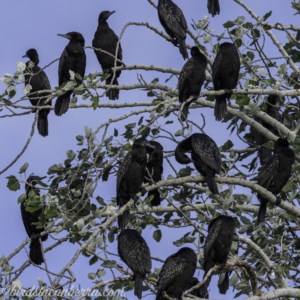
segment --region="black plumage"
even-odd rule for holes
[[[258,184],[265,188],[276,196],[279,194],[289,179],[291,175],[291,171],[292,167],[295,161],[295,154],[293,150],[289,148],[289,143],[286,139],[280,138],[276,140],[274,146],[273,155],[269,157],[265,164],[259,169]],[[258,196],[260,203],[257,222],[259,223],[264,222],[266,214],[268,200],[259,194]]]
[[[57,35],[66,38],[70,40],[68,44],[63,51],[59,61],[59,68],[58,72],[59,82],[59,87],[71,80],[70,70],[75,73],[75,80],[77,84],[80,84],[84,78],[86,65],[86,55],[84,49],[85,42],[84,38],[81,33],[75,32],[70,32],[66,34],[59,34]],[[72,90],[70,90],[61,95],[57,99],[55,105],[55,114],[60,116],[68,111]]]
[[[201,133],[195,133],[188,138],[180,142],[177,146],[175,150],[175,157],[177,161],[182,164],[187,164],[193,162],[195,167],[205,178],[209,188],[212,193],[217,194],[219,193],[215,179],[215,174],[219,174],[221,166],[221,159],[220,152],[216,144],[208,135]],[[191,159],[185,153],[191,150]]]
[[[283,102],[282,98],[276,95],[269,95],[266,102],[266,108],[265,113],[269,115],[269,116],[282,123],[283,121],[283,117],[280,111],[280,106]],[[265,146],[263,144],[267,142],[268,141],[266,137],[262,134],[258,132],[254,129],[251,129],[254,137],[255,143],[259,146],[259,150],[258,152],[261,165],[263,165],[269,158],[272,154],[272,150]],[[279,136],[278,130],[271,125],[265,122],[258,118],[254,118],[257,122],[261,122],[262,126],[263,126],[274,134]]]
[[[183,247],[177,252],[166,259],[159,274],[157,285],[157,295],[156,300],[162,300],[166,298],[163,295],[164,291],[170,296],[179,300],[182,299],[182,295],[185,290],[189,287],[197,266],[197,256],[195,252],[191,249],[187,247]]]
[[[105,80],[107,85],[113,84],[114,85],[118,85],[118,81],[117,78],[121,75],[121,70],[116,71],[113,75],[112,69],[115,65],[115,58],[117,47],[118,46],[116,66],[122,66],[122,51],[121,44],[118,45],[119,39],[112,29],[108,26],[107,19],[116,11],[102,11],[99,16],[98,21],[98,26],[93,39],[92,43],[95,53],[104,73],[105,72],[112,75]],[[119,99],[119,90],[117,89],[109,88],[106,93],[107,97],[111,100]],[[108,52],[109,54],[104,53],[101,50]],[[112,80],[112,76],[115,78]]]
[[[205,56],[201,53],[197,47],[191,47],[191,57],[182,68],[179,78],[178,86],[179,94],[179,102],[182,103],[181,109],[181,113],[180,117],[183,122],[187,119],[188,112],[188,108],[192,100],[196,100],[199,96],[202,86],[205,80],[205,70],[207,66],[207,60]],[[189,103],[185,102],[191,97],[193,97]]]
[[[169,36],[170,36],[174,45],[179,47],[180,52],[184,59],[188,59],[188,55],[185,43],[186,35],[188,28],[186,20],[182,11],[173,1],[169,0],[158,0],[158,14],[160,22]]]
[[[28,97],[30,101],[33,106],[43,106],[47,105],[51,106],[51,100],[45,103],[50,94],[49,90],[51,90],[51,86],[48,78],[46,74],[39,66],[39,57],[36,49],[29,49],[23,57],[28,57],[30,60],[26,64],[26,68],[24,72],[25,81],[25,85],[31,85],[31,89]],[[37,129],[40,135],[44,137],[48,135],[48,115],[51,109],[41,109],[38,113]],[[37,92],[43,91],[44,90],[47,92],[43,93],[37,94]],[[35,110],[32,111],[35,112]]]
[[[211,221],[208,227],[208,234],[205,241],[204,248],[204,278],[209,270],[216,265],[225,265],[228,258],[230,252],[234,234],[236,222],[235,218],[229,216],[221,215]],[[218,285],[220,294],[225,294],[229,287],[229,275],[227,271],[224,278],[224,280]],[[210,282],[210,279],[200,288],[201,292],[200,293],[203,298],[208,298],[207,288]]]
[[[118,240],[118,251],[119,255],[123,261],[127,264],[134,274],[134,279],[135,283],[134,288],[134,293],[140,300],[142,297],[142,293],[143,281],[147,275],[151,272],[152,263],[151,260],[150,250],[146,242],[139,232],[135,230],[131,229],[123,229],[119,235]]]
[[[208,0],[207,5],[208,11],[213,17],[218,14],[220,13],[220,8],[219,1],[217,0]]]
[[[195,277],[193,277],[187,289],[188,290],[189,290],[198,284],[199,284],[199,280]],[[200,288],[196,288],[191,292],[187,294],[190,294],[197,297],[201,298],[202,297],[201,293],[201,289]],[[208,297],[208,294],[207,295]]]
[[[142,185],[144,180],[147,162],[147,148],[153,148],[144,138],[138,138],[134,143],[131,151],[126,156],[118,170],[117,177],[117,204],[121,207],[123,206],[132,198],[138,193],[142,191]],[[128,223],[130,214],[128,208],[123,214],[119,216],[118,220],[119,228],[124,229]]]
[[[218,52],[212,66],[212,74],[213,80],[214,90],[228,90],[225,94],[219,95],[215,97],[216,101],[215,106],[215,110],[214,112],[216,120],[222,120],[226,113],[227,107],[226,100],[230,100],[232,93],[230,90],[236,88],[238,80],[240,68],[240,60],[238,51],[236,46],[231,43],[225,42],[219,46]]]
[[[148,160],[147,161],[145,176],[145,182],[151,184],[155,183],[161,180],[163,171],[163,147],[159,142],[153,141],[149,141],[149,145],[153,146],[153,148],[147,147]],[[148,197],[153,196],[153,198],[151,201],[151,205],[156,206],[160,205],[161,201],[160,192],[159,194],[158,189],[153,190],[148,192]]]
[[[40,239],[43,241],[47,240],[48,234],[41,236],[39,234],[46,230],[44,227],[40,227],[35,224],[40,221],[41,216],[43,215],[44,207],[42,207],[32,212],[27,210],[27,206],[30,207],[30,199],[40,196],[40,191],[36,186],[38,182],[41,178],[33,175],[31,175],[27,180],[25,187],[26,194],[26,198],[21,204],[21,214],[25,229],[28,235],[31,239],[30,246],[30,260],[37,265],[41,265],[44,261],[42,252],[41,248]]]

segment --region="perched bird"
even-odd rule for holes
[[[185,43],[186,35],[188,28],[186,20],[182,11],[173,1],[169,0],[158,0],[158,14],[160,22],[169,36],[172,38],[172,42],[175,46],[179,45],[180,52],[184,59],[188,59],[188,55]]]
[[[276,196],[279,194],[289,179],[291,175],[291,171],[292,167],[295,161],[295,154],[293,150],[289,148],[289,143],[286,139],[280,138],[276,140],[274,146],[273,155],[269,157],[265,164],[259,169],[258,184],[265,188]],[[264,198],[260,195],[257,196],[260,202],[260,207],[259,207],[257,223],[264,222],[266,213],[268,200]]]
[[[117,175],[117,204],[121,207],[123,206],[132,198],[138,193],[142,191],[142,186],[146,170],[147,160],[147,148],[154,148],[143,138],[138,138],[134,143],[131,151],[126,156],[118,170]],[[129,210],[125,210],[123,214],[119,216],[118,220],[119,228],[124,229],[128,223],[130,214]]]
[[[282,123],[283,121],[283,117],[280,111],[280,106],[284,101],[282,98],[276,95],[269,95],[266,102],[266,108],[265,113],[269,115],[269,116]],[[272,150],[263,145],[265,143],[268,141],[266,137],[251,127],[251,130],[253,134],[255,142],[260,147],[258,152],[261,165],[263,165],[269,158],[272,154]],[[262,119],[255,118],[256,121],[261,122],[262,126],[263,126],[274,134],[279,136],[278,130],[271,125],[263,121],[260,120]]]
[[[144,182],[151,184],[155,183],[161,180],[163,171],[163,147],[159,142],[153,141],[149,141],[149,145],[153,146],[153,148],[148,147],[147,150],[148,158],[145,175]],[[153,200],[152,198],[151,203],[152,206],[156,206],[160,205],[161,199],[158,189],[153,190],[148,192],[148,197],[153,196]]]
[[[180,117],[182,121],[186,121],[188,113],[188,108],[192,100],[196,100],[199,96],[201,88],[205,80],[205,70],[207,66],[207,60],[205,56],[200,52],[198,48],[194,46],[191,49],[191,58],[186,62],[181,71],[179,77],[178,87],[179,93],[179,102],[182,103]],[[189,103],[185,102],[191,97],[193,97]]]
[[[204,248],[204,270],[205,272],[203,278],[204,279],[209,270],[216,265],[225,265],[228,258],[230,252],[234,234],[236,223],[236,219],[229,216],[221,215],[211,221],[208,227],[208,234],[205,241]],[[223,281],[218,285],[220,294],[225,294],[229,287],[229,276],[228,271],[225,276]],[[207,287],[209,286],[210,280],[208,280],[200,289],[200,293],[202,298],[208,298]]]
[[[143,280],[145,279],[146,275],[150,273],[152,265],[151,259],[150,250],[146,242],[139,232],[135,230],[131,229],[123,229],[119,235],[118,240],[118,251],[119,255],[123,261],[127,264],[134,274],[134,282],[135,280],[134,289],[134,294],[140,299],[142,299],[142,292]]]
[[[39,57],[36,49],[29,49],[23,57],[27,57],[30,59],[26,63],[26,68],[24,72],[25,81],[25,85],[31,85],[31,89],[28,97],[30,101],[33,106],[43,106],[47,105],[51,106],[51,100],[45,103],[50,94],[48,90],[51,90],[51,86],[48,78],[46,74],[39,66]],[[48,119],[47,117],[51,109],[41,109],[38,113],[37,129],[40,135],[44,137],[48,135]],[[37,92],[43,91],[44,90],[47,92],[43,93],[37,94]],[[35,110],[32,111],[35,112]]]
[[[195,252],[191,249],[187,247],[183,247],[177,252],[166,259],[159,274],[157,285],[157,295],[156,300],[162,300],[166,298],[163,295],[165,291],[169,296],[177,299],[181,299],[183,292],[189,287],[197,266],[197,256]]]
[[[208,0],[207,5],[208,11],[213,17],[218,14],[220,13],[220,8],[219,1],[217,0]]]
[[[112,69],[115,65],[115,56],[117,56],[116,66],[122,66],[122,52],[121,43],[118,44],[119,40],[118,36],[114,32],[108,25],[107,20],[115,11],[102,11],[99,16],[98,21],[98,26],[93,39],[92,43],[95,53],[104,73],[112,74],[106,80],[106,85],[118,85],[118,81],[117,78],[121,75],[121,70],[116,71],[114,75]],[[119,90],[117,89],[109,88],[106,93],[107,97],[111,100],[119,99]],[[110,53],[108,54],[101,51],[101,50]]]
[[[84,49],[85,42],[84,38],[81,33],[75,32],[70,32],[66,34],[59,34],[57,35],[66,38],[70,40],[68,44],[65,48],[60,58],[59,63],[59,68],[58,72],[59,80],[59,87],[71,80],[70,70],[76,74],[75,79],[77,84],[81,83],[84,77],[86,65],[86,55]],[[70,97],[72,93],[72,90],[69,90],[62,95],[57,98],[55,105],[55,114],[60,116],[68,111],[70,101]],[[80,78],[77,78],[79,74]]]
[[[196,169],[204,176],[209,188],[212,193],[217,194],[219,193],[215,179],[215,174],[219,174],[221,166],[221,159],[220,152],[216,144],[208,135],[201,133],[195,133],[188,138],[180,142],[177,146],[175,150],[175,158],[178,163],[183,164],[187,164],[193,162]],[[185,153],[191,150],[191,159]]]
[[[31,239],[30,246],[30,259],[34,264],[39,265],[44,262],[43,256],[41,248],[40,239],[43,241],[47,240],[48,234],[41,236],[39,234],[46,230],[44,227],[40,228],[35,224],[40,221],[40,217],[43,215],[44,207],[42,207],[33,212],[28,210],[28,207],[30,207],[30,199],[40,196],[40,191],[36,186],[38,182],[41,178],[37,176],[31,175],[27,180],[25,187],[26,195],[27,198],[21,203],[21,214],[25,229],[28,235]]]
[[[226,113],[227,107],[226,100],[229,100],[232,94],[230,90],[236,88],[238,80],[240,68],[240,60],[238,51],[236,46],[231,43],[226,42],[221,44],[218,52],[212,66],[212,74],[213,80],[214,90],[228,90],[225,94],[219,95],[215,97],[216,101],[215,106],[215,117],[218,121],[222,120]]]

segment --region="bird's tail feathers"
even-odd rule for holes
[[[211,280],[211,276],[199,289],[199,294],[200,298],[207,299],[209,298],[208,288]],[[206,275],[210,268],[209,269],[209,265],[205,265],[207,266],[204,266],[205,271],[206,270],[203,276],[203,280],[204,280]]]
[[[218,188],[216,183],[215,178],[214,176],[207,176],[205,177],[208,185],[209,190],[214,194],[219,194]]]
[[[138,298],[138,299],[142,299],[142,294],[143,280],[143,276],[140,274],[136,274],[135,276],[134,293]]]
[[[184,59],[188,59],[188,54],[185,43],[185,40],[181,38],[178,38],[179,48],[180,52]]]
[[[224,117],[227,111],[227,107],[226,100],[227,99],[226,95],[218,95],[220,96],[216,96],[215,107],[214,114],[217,121],[221,121]]]
[[[223,280],[221,281],[223,282],[218,283],[219,292],[222,294],[226,294],[226,293],[229,288],[229,274],[230,273],[226,272]]]
[[[59,116],[63,115],[64,114],[68,111],[69,107],[71,92],[69,91],[64,94],[58,97],[55,104],[54,110],[56,115]]]
[[[38,118],[37,127],[39,134],[44,137],[48,136],[48,120],[47,116],[39,116]]]
[[[208,11],[213,17],[218,14],[220,13],[220,8],[219,1],[217,0],[208,0],[208,4],[207,5]]]
[[[265,219],[267,208],[267,201],[261,198],[259,199],[260,201],[260,206],[258,212],[257,220],[257,224],[259,224],[265,221]]]
[[[148,192],[148,197],[153,196],[153,199],[151,201],[151,205],[154,206],[159,206],[161,202],[161,199],[160,194],[158,190],[153,190]]]
[[[125,229],[129,221],[130,214],[129,210],[125,210],[122,215],[121,214],[118,218],[118,225],[121,230]]]
[[[115,100],[119,99],[119,91],[118,89],[110,88],[106,91],[106,96],[111,100]],[[109,84],[118,85],[118,81],[117,78],[114,78],[113,82],[111,84],[111,80],[109,77],[106,81],[106,85],[111,85]]]
[[[44,261],[41,246],[40,242],[38,238],[34,239],[33,239],[30,244],[30,257],[31,261],[37,265],[39,265],[43,263]]]

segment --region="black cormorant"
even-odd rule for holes
[[[222,120],[226,113],[227,107],[226,100],[229,100],[232,94],[230,90],[236,88],[238,80],[240,68],[240,60],[238,51],[236,46],[231,43],[225,42],[219,46],[219,50],[213,63],[212,70],[213,83],[215,91],[222,90],[229,90],[224,94],[215,96],[216,101],[215,106],[215,112],[214,112],[216,120]]]
[[[187,119],[189,103],[185,103],[190,97],[194,98],[191,100],[196,100],[199,96],[201,88],[205,80],[205,70],[207,66],[207,60],[205,56],[200,52],[198,48],[194,46],[191,49],[191,57],[182,68],[179,78],[178,86],[179,94],[179,102],[182,103],[181,113],[180,117],[183,122]]]
[[[150,185],[157,182],[161,180],[163,171],[163,147],[159,142],[153,141],[149,141],[149,145],[153,146],[153,148],[147,147],[147,152],[149,156],[147,162],[147,167],[145,175],[145,182],[150,184]],[[151,205],[156,206],[160,205],[161,199],[158,189],[153,190],[148,192],[148,197],[152,195],[153,195],[153,199],[151,201]]]
[[[188,138],[180,142],[177,146],[175,152],[175,157],[177,161],[182,164],[187,164],[193,162],[195,167],[205,178],[207,182],[209,188],[212,193],[217,194],[219,193],[215,179],[215,174],[219,174],[221,166],[221,158],[219,149],[216,144],[208,135],[201,133],[195,133]],[[185,153],[191,150],[191,159]]]
[[[164,291],[170,296],[177,299],[181,299],[183,292],[189,287],[196,269],[197,263],[197,256],[195,252],[191,249],[187,247],[183,247],[177,252],[166,259],[159,274],[157,285],[157,295],[156,300],[162,300],[166,298],[163,295]]]
[[[68,44],[65,48],[60,58],[58,74],[59,78],[59,87],[71,80],[70,70],[75,73],[75,79],[78,84],[81,83],[84,77],[86,65],[86,55],[84,49],[85,42],[84,38],[81,33],[75,32],[70,32],[66,34],[59,34],[57,35],[66,38],[70,40]],[[70,97],[72,93],[72,90],[70,90],[65,93],[57,98],[55,105],[55,114],[60,116],[68,111],[70,101]],[[79,74],[80,78],[77,78]]]
[[[118,36],[114,32],[108,25],[107,20],[115,11],[102,11],[99,16],[98,21],[98,26],[93,39],[92,43],[95,53],[103,71],[109,74],[113,74],[112,69],[115,65],[115,57],[116,53],[117,45],[119,41]],[[117,78],[121,75],[121,70],[115,71],[113,82],[111,75],[105,80],[107,85],[113,84],[114,85],[118,85],[118,81]],[[119,98],[119,90],[111,88],[107,90],[106,94],[109,99],[114,100]],[[122,50],[120,42],[118,46],[116,66],[122,66]],[[99,51],[101,50],[108,52],[109,54]]]
[[[228,258],[230,252],[234,234],[236,222],[235,218],[229,216],[221,215],[211,221],[208,227],[208,234],[205,241],[204,248],[204,270],[205,272],[203,278],[205,277],[208,271],[216,265],[225,265]],[[229,287],[229,275],[227,271],[224,278],[224,280],[218,285],[220,294],[225,294]],[[208,297],[207,288],[211,280],[209,280],[200,288],[202,297]]]
[[[39,189],[36,187],[37,183],[42,179],[37,176],[32,175],[28,177],[25,187],[26,194],[26,198],[21,204],[21,214],[25,229],[28,235],[31,239],[30,246],[30,259],[34,264],[39,265],[44,262],[40,241],[39,238],[43,241],[47,240],[48,236],[47,234],[42,236],[39,234],[46,230],[44,227],[40,228],[35,224],[40,221],[40,218],[43,214],[44,208],[42,207],[33,212],[28,211],[27,205],[31,205],[27,202],[29,202],[30,198],[39,197],[40,193]]]
[[[169,36],[170,36],[174,45],[179,45],[179,49],[184,59],[188,59],[188,55],[185,43],[186,35],[188,28],[186,20],[183,13],[179,7],[175,3],[170,0],[158,0],[158,14],[160,22]]]
[[[295,154],[293,150],[289,148],[289,143],[286,139],[280,138],[276,140],[274,146],[273,155],[269,157],[265,164],[259,169],[258,184],[265,188],[276,196],[279,194],[291,176],[291,172],[292,166],[295,161]],[[264,198],[260,195],[257,196],[260,202],[260,207],[259,207],[257,223],[264,222],[266,213],[268,200]]]
[[[148,141],[143,138],[139,138],[133,144],[131,152],[128,153],[119,168],[117,174],[117,204],[121,207],[125,204],[138,193],[141,192],[146,170],[147,160],[147,148],[152,148]],[[129,210],[127,210],[121,215],[120,215],[118,220],[119,228],[124,229],[129,221]]]
[[[219,1],[217,0],[208,0],[207,5],[208,11],[213,17],[218,14],[220,13],[220,8]]]
[[[140,300],[142,297],[142,292],[143,280],[145,279],[146,275],[150,273],[152,265],[151,259],[150,250],[146,242],[139,232],[135,230],[131,229],[123,229],[119,235],[118,240],[118,253],[121,258],[128,266],[132,270],[134,274],[134,279],[135,283],[134,288],[134,293]]]
[[[45,103],[50,94],[49,90],[51,90],[51,86],[48,78],[46,74],[39,66],[39,57],[36,49],[29,49],[23,57],[28,57],[30,60],[26,64],[26,69],[24,72],[25,81],[25,85],[31,85],[31,89],[28,97],[30,101],[33,106],[42,106],[47,105],[51,106],[51,99],[46,105]],[[47,117],[51,109],[41,109],[38,114],[37,128],[40,135],[44,136],[44,137],[48,135],[48,119]],[[44,90],[48,91],[44,93],[38,94],[36,93]]]

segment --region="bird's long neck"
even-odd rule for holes
[[[100,22],[99,20],[97,31],[104,30],[104,29],[108,29],[109,27],[109,26],[106,20],[101,20]]]
[[[28,66],[30,62],[33,62],[35,66],[38,66],[39,62],[39,58],[36,56],[33,57],[32,58],[31,56],[30,61],[29,61],[25,64]]]

